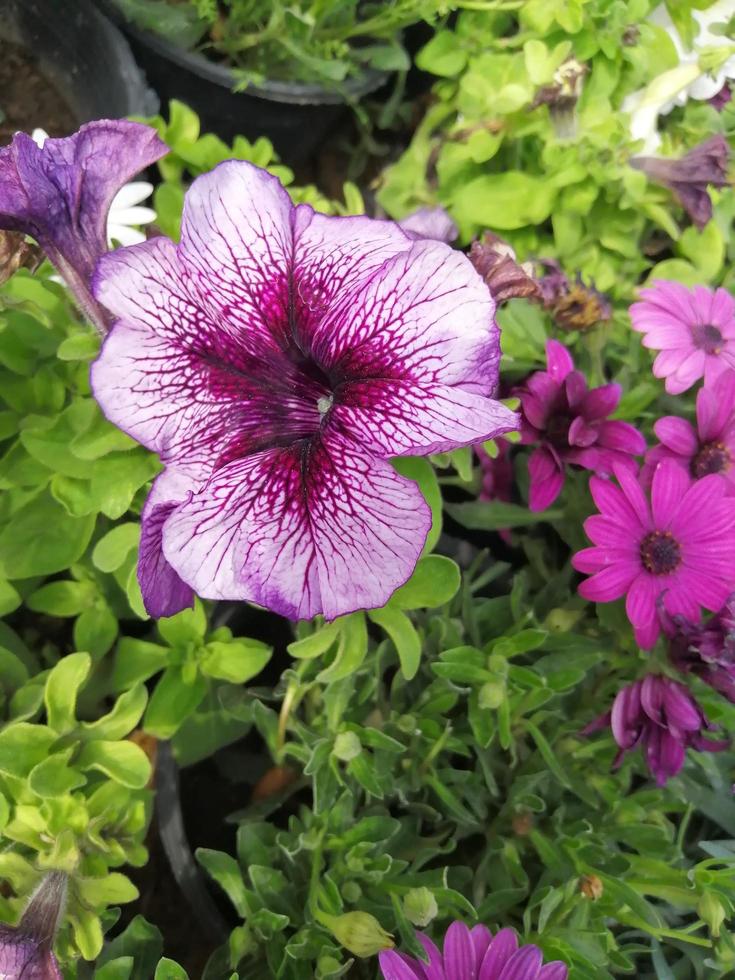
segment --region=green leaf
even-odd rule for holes
[[[206,681],[198,673],[190,684],[184,679],[181,667],[169,667],[158,681],[150,699],[144,722],[145,731],[159,738],[168,739],[176,732],[181,725],[198,707],[206,692]]]
[[[16,777],[25,778],[33,768],[46,758],[52,745],[57,739],[58,735],[46,726],[29,724],[25,722],[11,724],[0,732],[0,772]]]
[[[269,661],[273,652],[271,647],[259,641],[250,639],[234,639],[228,642],[214,641],[210,642],[203,648],[203,655],[200,660],[200,668],[205,675],[237,684],[244,683],[257,675]]]
[[[151,779],[151,764],[142,749],[131,741],[109,741],[97,740],[84,744],[75,764],[82,770],[93,769],[99,770],[116,782],[133,789],[143,789]]]
[[[98,659],[110,650],[117,636],[118,628],[118,621],[107,605],[98,604],[92,608],[85,610],[75,622],[73,634],[75,648],[88,652]]]
[[[172,652],[165,647],[142,640],[124,637],[118,643],[113,671],[112,683],[115,690],[127,689],[140,682],[146,680],[167,666]]]
[[[390,605],[403,609],[434,608],[449,602],[459,589],[461,578],[459,569],[456,563],[447,557],[436,555],[429,555],[420,559],[413,574],[407,583],[396,591],[390,599]]]
[[[0,532],[0,558],[6,577],[12,576],[13,580],[53,574],[66,569],[81,557],[89,543],[96,519],[91,515],[81,518],[71,517],[64,508],[46,493],[42,493],[23,507],[13,516],[13,520]]]
[[[337,620],[320,625],[309,635],[288,645],[287,650],[290,655],[298,659],[312,659],[326,653],[339,636],[340,630],[340,621]]]
[[[432,526],[430,530],[423,550],[424,554],[433,550],[441,534],[442,526],[442,510],[443,504],[441,492],[435,470],[427,459],[418,457],[400,457],[390,461],[393,468],[401,475],[416,482],[431,510],[432,516]]]
[[[404,677],[409,680],[415,676],[419,668],[421,652],[421,640],[412,622],[405,613],[389,605],[382,609],[369,611],[369,618],[387,632],[396,647]]]
[[[193,608],[184,610],[171,617],[158,620],[157,627],[160,634],[172,647],[184,647],[191,643],[196,643],[204,638],[207,626],[207,619],[203,604],[199,599],[195,599]]]
[[[170,959],[164,958],[159,961],[153,980],[188,980],[188,975],[184,969],[174,961]]]
[[[454,32],[450,30],[440,30],[434,36],[419,52],[416,57],[416,66],[422,70],[444,77],[452,77],[459,74],[465,67],[467,62],[467,53],[462,47],[459,40]]]
[[[50,583],[33,592],[26,600],[26,604],[31,610],[53,616],[64,617],[77,616],[95,599],[95,586],[89,582],[79,582],[71,580],[64,580]]]
[[[81,728],[81,736],[85,741],[91,739],[118,740],[123,738],[134,729],[142,717],[148,698],[147,689],[141,684],[120,695],[110,712],[92,722],[83,722]]]
[[[340,637],[334,661],[329,667],[321,671],[317,677],[318,682],[325,684],[340,680],[351,675],[360,667],[366,656],[368,647],[368,640],[365,616],[363,612],[357,612],[342,617],[338,620],[340,628]]]
[[[101,966],[96,967],[94,974],[94,980],[130,980],[135,963],[131,956],[117,958]]]
[[[74,884],[75,890],[84,904],[93,908],[98,908],[113,904],[122,904],[134,901],[139,897],[138,889],[125,875],[118,872],[109,872],[102,877],[77,877]]]
[[[76,703],[78,694],[88,677],[91,667],[91,657],[86,653],[73,653],[61,659],[50,672],[46,682],[44,698],[49,727],[61,734],[76,728]]]
[[[115,571],[122,566],[130,553],[138,548],[140,537],[140,525],[136,523],[123,523],[113,528],[98,541],[92,553],[92,560],[95,566],[102,571],[108,573]]]
[[[544,178],[515,170],[506,170],[501,173],[486,174],[458,184],[452,196],[452,215],[462,229],[473,229],[479,226],[492,228],[497,231],[516,229],[529,225],[538,225],[550,216],[556,196],[556,190],[551,182]]]
[[[100,337],[91,330],[75,334],[62,341],[57,350],[57,357],[64,361],[90,361],[98,355],[100,347]]]
[[[63,752],[55,753],[49,756],[33,768],[28,777],[29,788],[40,797],[45,798],[59,797],[85,784],[85,777],[68,765],[75,748],[71,747]]]
[[[238,914],[244,918],[248,917],[249,909],[245,885],[240,867],[237,861],[228,854],[205,848],[197,848],[196,857],[199,862],[229,897]]]
[[[530,512],[527,507],[498,501],[472,501],[458,504],[448,504],[446,509],[451,516],[466,528],[473,530],[501,530],[506,528],[528,526],[542,522],[552,522],[563,518],[565,512],[560,508],[551,508],[540,513]]]
[[[5,616],[14,611],[22,602],[20,595],[16,589],[6,579],[0,579],[0,617]]]

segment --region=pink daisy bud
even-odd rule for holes
[[[642,473],[642,483],[649,487],[656,467],[662,459],[671,459],[680,464],[695,480],[714,473],[722,475],[727,481],[729,495],[735,495],[735,390],[735,371],[725,371],[711,386],[701,388],[697,394],[696,405],[696,428],[686,420],[675,416],[669,416],[659,419],[654,425],[654,431],[661,442],[647,453]]]
[[[589,390],[584,375],[575,370],[572,358],[566,347],[556,340],[549,340],[546,345],[547,370],[534,373],[516,393],[521,398],[523,444],[537,445],[529,460],[530,490],[529,506],[532,511],[545,510],[556,500],[564,484],[564,468],[566,464],[579,466],[603,476],[611,476],[613,464],[634,466],[632,456],[642,454],[646,447],[644,438],[631,424],[606,418],[617,408],[621,395],[621,386],[613,383]]]
[[[618,692],[611,710],[586,727],[583,734],[591,734],[610,725],[619,750],[614,763],[615,769],[621,764],[626,753],[640,747],[644,750],[647,764],[658,785],[662,786],[680,771],[684,763],[686,749],[690,747],[700,751],[721,751],[728,747],[729,740],[709,740],[704,733],[715,728],[708,720],[686,687],[664,676],[650,674]]]
[[[726,482],[720,475],[710,475],[693,482],[681,466],[669,459],[661,460],[653,475],[650,504],[634,472],[616,464],[614,470],[619,486],[593,476],[589,485],[599,513],[585,520],[584,529],[594,545],[575,554],[571,562],[576,569],[591,576],[579,586],[579,594],[593,602],[609,602],[626,596],[626,611],[640,646],[645,649],[653,647],[661,631],[659,606],[670,616],[682,615],[695,622],[700,618],[700,606],[711,611],[719,610],[735,587],[735,498],[726,496]]]
[[[379,957],[380,967],[384,980],[494,980],[567,980],[568,967],[558,960],[544,965],[542,952],[537,946],[530,944],[519,946],[516,933],[510,928],[501,929],[493,936],[489,929],[481,924],[470,929],[461,922],[453,922],[446,931],[442,953],[428,937],[419,932],[418,937],[426,952],[428,960],[424,962],[393,950],[382,952]]]
[[[666,391],[670,394],[681,394],[701,378],[709,385],[724,371],[735,366],[735,300],[723,287],[713,291],[701,285],[691,290],[677,282],[657,280],[652,287],[641,290],[641,301],[634,303],[630,309],[633,330],[644,334],[643,346],[660,351],[654,362],[653,373],[657,378],[664,378]]]

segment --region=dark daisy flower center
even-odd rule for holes
[[[695,346],[703,350],[708,354],[718,354],[722,348],[723,338],[720,330],[715,326],[711,324],[695,324],[692,328],[692,336]]]
[[[674,572],[681,563],[681,549],[679,544],[670,532],[654,531],[646,535],[640,543],[640,555],[644,568],[650,573],[656,575],[665,575]]]
[[[732,463],[731,453],[722,442],[713,442],[703,445],[692,461],[691,468],[693,476],[700,478],[710,474],[726,473],[731,467]]]
[[[566,448],[569,444],[568,437],[572,419],[569,415],[559,413],[551,416],[548,420],[546,428],[546,437],[551,444],[560,448]]]

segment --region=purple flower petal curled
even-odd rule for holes
[[[249,164],[229,161],[194,183],[185,202],[180,246],[161,238],[103,256],[95,276],[95,295],[118,319],[92,369],[92,387],[108,418],[160,456],[167,469],[145,510],[140,575],[145,601],[152,612],[190,601],[190,588],[207,598],[247,599],[294,618],[334,617],[356,609],[382,606],[413,571],[430,525],[430,513],[415,483],[399,476],[387,462],[389,456],[427,453],[476,443],[517,427],[518,417],[492,398],[498,379],[499,345],[492,297],[466,258],[442,243],[409,238],[396,224],[364,218],[329,218],[292,203],[278,180]],[[178,487],[169,494],[162,489],[174,472]]]
[[[97,259],[107,251],[106,225],[110,203],[121,187],[140,171],[167,153],[168,149],[151,127],[124,120],[100,120],[83,125],[74,135],[61,139],[47,139],[41,148],[27,134],[17,133],[9,146],[0,149],[0,227],[34,237],[73,291],[83,312],[99,327],[103,327],[104,316],[90,294],[89,284]]]

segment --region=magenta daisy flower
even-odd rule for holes
[[[649,486],[656,467],[662,459],[671,459],[683,466],[694,479],[718,472],[727,480],[728,494],[735,495],[735,394],[735,371],[726,371],[710,386],[705,386],[698,391],[696,402],[696,428],[686,420],[673,416],[661,418],[654,425],[654,431],[661,443],[648,452],[643,469],[642,482]]]
[[[593,476],[590,482],[591,493],[600,513],[585,520],[584,529],[594,545],[573,555],[572,564],[579,571],[592,575],[579,586],[580,595],[593,602],[608,602],[626,596],[626,611],[640,646],[647,650],[655,644],[661,630],[659,603],[669,616],[682,615],[693,621],[700,619],[700,605],[711,611],[719,610],[735,586],[735,499],[726,497],[725,479],[713,474],[693,483],[682,467],[670,460],[662,460],[653,475],[650,505],[635,474],[623,467],[614,467],[619,487]]]
[[[521,400],[522,421],[521,432],[523,444],[537,445],[529,460],[530,491],[529,506],[532,511],[543,511],[555,501],[564,486],[564,464],[578,465],[603,476],[611,475],[614,464],[635,466],[630,456],[643,453],[646,447],[644,438],[631,424],[606,418],[616,408],[621,396],[621,387],[614,382],[588,391],[585,377],[576,369],[568,349],[559,341],[549,340],[546,345],[547,370],[534,373],[517,392]]]
[[[681,394],[703,376],[706,384],[711,384],[726,368],[735,368],[735,300],[725,289],[719,288],[713,291],[703,286],[697,286],[691,290],[676,282],[657,280],[651,288],[641,290],[641,301],[633,304],[630,309],[633,330],[644,334],[643,346],[660,352],[654,360],[653,373],[657,378],[664,378],[666,391],[671,394]]]
[[[230,160],[195,181],[186,196],[180,245],[162,237],[103,256],[96,270],[95,295],[118,318],[92,368],[92,388],[108,418],[161,457],[165,467],[143,511],[139,577],[146,606],[153,615],[171,615],[191,600],[192,590],[205,598],[248,600],[297,620],[321,613],[330,619],[357,609],[382,606],[413,571],[430,526],[430,512],[415,482],[398,475],[388,458],[441,452],[482,441],[517,427],[519,417],[491,397],[498,379],[499,341],[492,297],[467,258],[441,242],[409,238],[396,224],[364,217],[330,218],[302,205],[295,207],[278,179],[247,163]]]
[[[384,980],[566,980],[569,970],[563,962],[555,961],[544,965],[542,952],[536,945],[519,946],[516,933],[511,929],[500,930],[494,937],[487,927],[479,925],[470,929],[461,922],[454,922],[446,932],[442,953],[428,937],[419,932],[418,937],[426,952],[429,961],[425,962],[392,950],[382,952],[379,957],[380,966]]]
[[[720,751],[728,747],[728,740],[713,741],[705,737],[704,732],[716,728],[708,720],[686,687],[664,676],[650,674],[622,689],[616,696],[612,709],[587,727],[583,734],[590,734],[610,725],[619,750],[614,763],[614,769],[621,764],[626,753],[640,747],[644,749],[647,764],[658,785],[662,786],[680,771],[684,763],[686,749],[690,747],[700,751]]]

